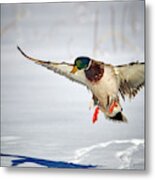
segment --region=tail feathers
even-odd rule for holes
[[[127,118],[124,116],[122,112],[118,112],[115,116],[111,117],[109,116],[110,119],[114,121],[121,121],[119,122],[123,121],[121,122],[127,122]]]

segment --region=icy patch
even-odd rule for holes
[[[121,161],[119,168],[120,169],[125,169],[123,168],[127,169],[131,167],[132,163],[132,157],[134,153],[139,151],[142,145],[143,148],[144,146],[144,140],[136,140],[132,142],[133,145],[132,146],[128,148],[123,151],[120,151],[116,153],[116,157]]]
[[[82,161],[84,162],[87,159],[91,158],[92,153],[98,150],[102,150],[97,152],[102,153],[107,153],[108,151],[109,155],[111,152],[111,158],[112,156],[114,157],[114,161],[116,161],[118,162],[113,164],[118,164],[118,166],[114,168],[121,169],[125,169],[132,168],[130,167],[135,164],[132,162],[132,158],[134,155],[134,153],[138,152],[140,149],[141,148],[143,152],[144,146],[144,140],[142,139],[131,139],[129,140],[113,140],[101,143],[87,147],[76,150],[75,153],[73,160],[71,160],[71,162],[78,163]],[[109,145],[111,149],[115,147],[116,149],[117,150],[113,152],[108,149]],[[124,148],[124,146],[126,147],[128,148]],[[144,161],[140,162],[143,163],[143,162]],[[121,148],[121,152],[120,150]],[[104,159],[103,160],[104,162]]]

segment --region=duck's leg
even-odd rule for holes
[[[109,113],[112,113],[114,109],[114,108],[118,106],[118,103],[115,101],[113,101],[111,105],[109,107]]]
[[[93,94],[92,101],[93,99],[93,106],[95,106],[95,110],[93,114],[92,121],[94,123],[98,120],[99,108],[98,106],[99,102],[96,96]]]
[[[116,106],[116,108],[117,108],[119,104],[119,99],[117,98],[111,98],[110,96],[106,97],[108,98],[107,103],[107,111],[111,114]]]
[[[92,120],[93,124],[98,120],[99,109],[98,105],[95,109]]]

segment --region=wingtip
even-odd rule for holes
[[[20,47],[18,45],[16,46],[19,51],[21,52],[22,51]]]
[[[23,56],[27,57],[27,56],[21,49],[17,44],[17,48]]]
[[[17,45],[17,48],[22,55],[26,58],[39,64],[43,61],[29,56]]]

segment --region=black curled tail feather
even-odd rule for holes
[[[124,116],[122,112],[118,112],[115,116],[111,117],[109,117],[110,119],[114,121],[127,122],[127,118]]]

